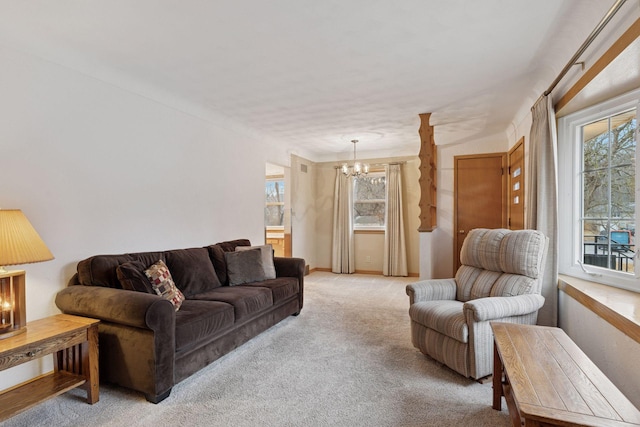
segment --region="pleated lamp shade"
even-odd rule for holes
[[[25,264],[51,260],[54,258],[52,254],[21,210],[10,210],[0,210],[0,270],[3,266],[10,265]]]

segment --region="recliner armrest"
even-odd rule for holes
[[[164,329],[172,332],[175,328],[175,310],[171,302],[157,295],[140,292],[96,286],[75,285],[66,287],[56,295],[55,303],[60,310],[65,313],[94,318],[109,322],[153,330]]]
[[[532,313],[540,309],[543,305],[545,300],[543,296],[536,294],[521,295],[505,297],[490,297],[471,300],[465,303],[463,307],[467,321],[472,320],[477,322],[501,319],[513,316],[523,315]]]
[[[410,299],[410,305],[421,301],[444,300],[455,300],[456,296],[457,288],[455,279],[451,278],[452,279],[434,279],[421,281],[407,285],[406,288],[406,292]]]

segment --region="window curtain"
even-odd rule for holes
[[[545,303],[538,315],[538,324],[549,326],[557,326],[557,315],[558,293],[557,287],[558,275],[558,259],[557,255],[558,239],[557,217],[558,213],[557,200],[557,138],[555,116],[551,94],[540,98],[532,108],[532,125],[530,135],[529,152],[529,188],[526,201],[526,224],[528,228],[542,231],[549,239],[549,245],[542,284],[542,294],[545,298]]]
[[[352,208],[353,204],[353,179],[344,175],[340,169],[336,169],[336,175],[334,195],[333,222],[332,273],[355,273],[355,251]]]
[[[401,168],[400,164],[393,164],[385,167],[387,180],[386,185],[387,194],[386,213],[386,225],[384,245],[383,272],[384,276],[408,276],[404,226],[403,219],[402,187]]]

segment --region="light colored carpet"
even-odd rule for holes
[[[431,360],[411,346],[405,285],[416,279],[360,275],[337,275],[330,273],[315,272],[305,278],[305,304],[300,316],[289,318],[174,387],[169,398],[157,405],[146,402],[141,394],[103,384],[100,391],[100,402],[90,406],[82,400],[83,392],[74,390],[35,407],[5,422],[2,426],[161,426],[173,425],[198,426],[505,426],[510,426],[506,409],[500,412],[491,409],[492,387],[465,378]]]

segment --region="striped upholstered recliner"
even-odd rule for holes
[[[528,324],[536,324],[538,310],[544,305],[544,299],[541,295],[541,284],[548,243],[548,238],[536,230],[475,229],[470,231],[463,244],[460,256],[461,264],[454,279],[425,280],[408,285],[406,291],[410,298],[410,309],[412,343],[420,351],[465,376],[477,379],[490,375],[493,367],[493,337],[489,322],[495,321]]]

